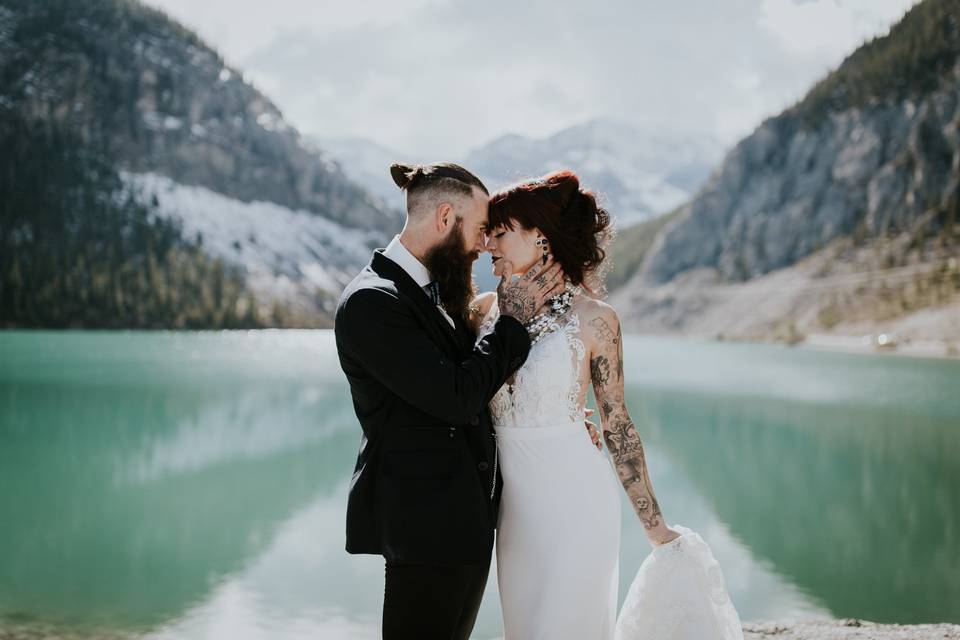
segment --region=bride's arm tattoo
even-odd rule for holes
[[[627,411],[624,398],[622,332],[614,314],[611,318],[597,317],[588,323],[593,330],[595,346],[590,362],[591,378],[601,415],[604,438],[622,484],[639,518],[647,530],[657,528],[663,523],[661,510],[654,494],[645,459],[644,448],[638,433]]]
[[[592,359],[590,363],[592,380],[593,380],[595,385],[599,385],[604,386],[608,384],[610,375],[609,364],[605,356],[600,355]]]

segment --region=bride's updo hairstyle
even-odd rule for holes
[[[557,171],[536,179],[525,181],[496,192],[491,198],[489,205],[489,229],[501,224],[513,231],[518,224],[523,230],[540,229],[549,243],[550,251],[573,285],[582,285],[594,295],[602,295],[606,253],[604,248],[612,237],[611,221],[608,212],[598,205],[596,195],[592,192],[581,188],[578,177],[572,171]]]

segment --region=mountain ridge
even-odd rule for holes
[[[195,33],[159,11],[132,0],[50,0],[41,4],[24,0],[0,0],[0,117],[9,123],[8,137],[24,127],[67,132],[76,145],[86,148],[70,162],[86,162],[95,156],[134,184],[116,186],[111,179],[92,185],[116,190],[117,201],[135,192],[148,215],[168,219],[182,234],[196,222],[207,229],[206,248],[201,237],[180,237],[180,245],[205,252],[255,289],[260,323],[271,324],[280,316],[296,325],[329,326],[337,293],[369,256],[356,251],[330,252],[325,247],[336,244],[337,236],[365,229],[368,250],[381,245],[402,223],[403,213],[348,179],[336,163],[304,139],[269,98],[258,91]],[[205,199],[231,210],[270,213],[246,238],[233,238],[233,249],[211,253],[207,248],[224,244],[209,233],[229,234],[229,228],[207,224],[222,212],[189,208],[190,199],[180,196],[198,187],[229,199]],[[299,239],[298,263],[283,258],[290,245],[281,243],[263,252],[274,236],[270,226],[290,219],[313,221]],[[187,190],[144,194],[143,186],[150,175],[162,175]],[[0,219],[0,233],[11,234],[11,227],[25,222]],[[246,257],[254,254],[273,256],[269,265]],[[283,210],[259,207],[257,203],[273,203]],[[20,245],[17,255],[24,261],[28,255]],[[174,196],[175,207],[164,201],[164,196]],[[63,152],[52,147],[42,153]],[[271,309],[287,308],[278,315]]]
[[[349,226],[398,222],[397,212],[377,206],[363,190],[349,182],[336,165],[308,147],[272,101],[249,84],[238,70],[228,67],[220,55],[193,32],[159,11],[130,0],[90,0],[80,5],[69,0],[52,0],[42,3],[3,0],[14,24],[17,42],[4,64],[0,80],[5,100],[29,118],[50,119],[73,127],[84,141],[101,143],[122,170],[162,172],[182,184],[199,184],[244,201],[269,200],[293,209],[309,209]]]
[[[581,182],[598,193],[619,226],[626,227],[670,211],[690,198],[707,179],[722,155],[723,145],[711,135],[703,132],[668,130],[656,127],[632,125],[605,118],[595,118],[560,130],[540,139],[514,134],[505,134],[470,152],[463,160],[464,165],[476,171],[494,190],[517,181],[562,168],[571,169],[581,177]]]
[[[623,278],[625,283],[612,297],[633,330],[713,335],[727,338],[805,340],[805,336],[843,332],[881,333],[920,309],[937,308],[950,315],[960,283],[955,257],[960,254],[960,39],[959,0],[926,0],[914,6],[888,33],[865,44],[811,89],[802,101],[763,122],[729,152],[707,185],[657,232],[641,264]],[[960,342],[960,328],[937,321],[945,341]],[[913,267],[908,279],[888,280],[885,269]],[[904,338],[938,339],[934,332],[913,326]],[[846,286],[829,279],[836,273],[861,274]],[[773,296],[760,290],[766,282],[776,282]],[[766,310],[757,300],[772,301]]]

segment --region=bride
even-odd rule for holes
[[[504,481],[496,551],[505,640],[628,640],[655,639],[726,640],[743,638],[738,618],[726,592],[720,570],[708,547],[696,533],[679,525],[668,526],[655,495],[646,464],[643,445],[625,405],[622,335],[617,312],[597,297],[604,254],[601,245],[609,230],[610,218],[573,173],[564,171],[519,184],[490,197],[488,246],[495,274],[508,279],[553,256],[566,274],[566,288],[527,325],[533,345],[525,363],[497,392],[489,405],[498,443],[498,460]],[[618,482],[626,493],[653,550],[641,566],[617,620],[620,502]],[[478,295],[471,305],[471,319],[479,337],[489,332],[499,315],[495,292]],[[583,426],[587,391],[593,386],[609,458],[594,446]]]

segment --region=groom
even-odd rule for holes
[[[472,293],[471,264],[484,249],[489,192],[477,177],[456,164],[443,163],[419,166],[392,165],[390,174],[406,193],[407,217],[403,231],[384,248],[375,250],[371,261],[344,290],[336,311],[335,332],[340,364],[349,381],[354,407],[363,432],[347,505],[347,552],[384,555],[385,581],[382,629],[384,639],[467,640],[473,627],[489,571],[500,492],[495,443],[486,404],[526,358],[532,344],[524,325],[550,296],[560,293],[563,273],[552,262],[514,282],[505,277],[498,288],[501,315],[492,332],[477,344],[465,317]]]

